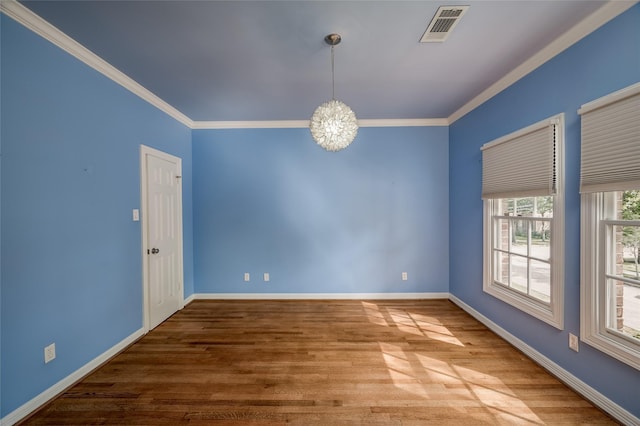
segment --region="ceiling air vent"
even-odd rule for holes
[[[445,41],[453,29],[470,6],[441,6],[437,11],[420,41],[421,43],[430,42],[441,42]]]

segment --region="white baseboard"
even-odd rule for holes
[[[0,425],[5,426],[11,426],[23,419],[38,409],[94,370],[109,360],[145,334],[143,329],[141,328],[130,335],[68,376],[58,382],[18,408],[10,413],[0,420]]]
[[[194,300],[387,300],[410,299],[448,299],[451,295],[447,292],[427,292],[423,293],[194,293],[185,300],[185,305]]]
[[[623,424],[628,425],[640,425],[640,419],[567,371],[563,368],[551,360],[486,317],[465,303],[454,295],[450,295],[449,299],[458,306],[486,326],[495,333],[517,348],[552,374],[582,396]]]

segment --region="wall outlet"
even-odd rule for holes
[[[48,363],[56,358],[55,345],[55,343],[52,343],[44,348],[44,360],[45,364]]]
[[[244,273],[244,280],[245,282],[249,282],[250,280],[250,273]]]
[[[263,280],[266,282],[270,281],[270,274],[266,272],[263,275]]]
[[[401,277],[403,281],[407,281],[408,279],[408,273],[406,272],[402,272]]]
[[[569,348],[577,352],[579,351],[579,340],[577,336],[573,334],[570,333],[569,336]]]

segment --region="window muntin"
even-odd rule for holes
[[[551,296],[551,259],[550,255],[551,241],[551,223],[553,215],[553,197],[549,196],[512,199],[502,199],[492,200],[493,208],[496,213],[492,219],[493,245],[492,249],[493,267],[493,280],[494,284],[516,291],[536,301],[549,305]]]

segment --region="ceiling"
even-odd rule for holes
[[[331,72],[330,49],[323,41],[325,35],[336,32],[342,35],[342,43],[335,48],[336,97],[352,107],[359,119],[416,119],[449,117],[490,86],[606,3],[592,0],[539,1],[138,1],[25,1],[21,3],[194,121],[307,120],[320,103],[331,98]],[[418,43],[438,7],[443,5],[471,5],[445,43]]]

